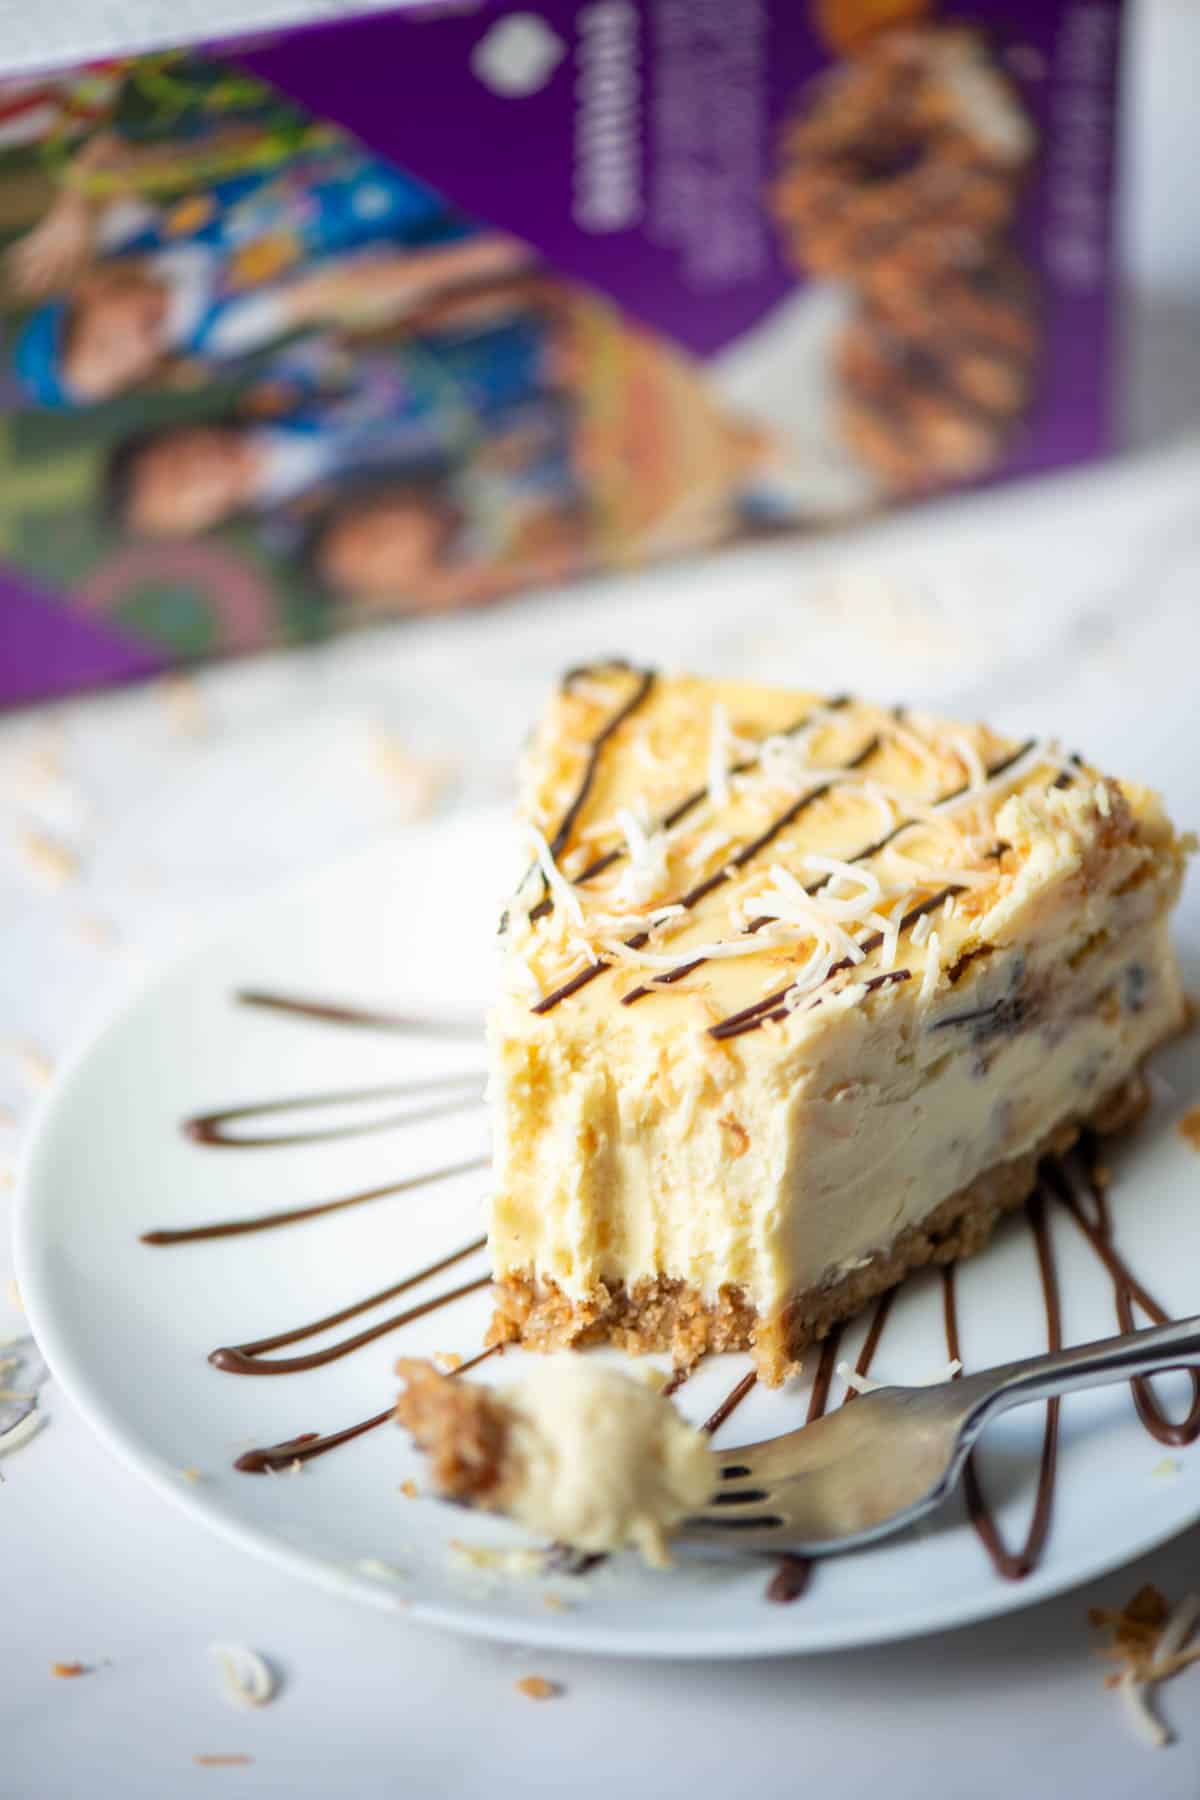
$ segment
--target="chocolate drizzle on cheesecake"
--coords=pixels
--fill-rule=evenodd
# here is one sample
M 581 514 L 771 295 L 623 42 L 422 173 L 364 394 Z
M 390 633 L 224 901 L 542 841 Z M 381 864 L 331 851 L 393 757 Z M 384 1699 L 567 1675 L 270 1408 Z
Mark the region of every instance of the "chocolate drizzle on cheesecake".
M 753 839 L 746 843 L 719 868 L 691 889 L 662 904 L 691 911 L 705 898 L 730 880 L 760 854 L 806 810 L 830 792 L 835 783 L 827 780 L 798 798 Z M 531 1010 L 538 1015 L 544 1015 L 613 965 L 610 960 L 602 958 L 534 1004 Z M 875 734 L 844 767 L 847 772 L 860 768 L 879 750 L 881 739 Z M 644 929 L 625 941 L 625 948 L 634 950 L 643 949 L 650 940 L 650 932 Z
M 671 830 L 708 798 L 709 789 L 706 785 L 693 789 L 658 820 L 655 830 Z M 841 710 L 853 703 L 853 695 L 843 694 L 832 698 L 816 709 L 810 709 L 778 735 L 785 739 L 795 737 L 814 723 L 821 714 Z M 575 879 L 575 885 L 583 885 L 627 857 L 627 847 L 622 843 L 597 856 L 583 868 Z M 756 753 L 731 765 L 727 772 L 730 777 L 746 774 L 758 766 L 760 756 Z M 547 894 L 530 911 L 530 919 L 535 922 L 553 910 L 553 897 Z M 561 825 L 551 841 L 551 849 L 556 858 L 569 846 L 569 832 L 559 845 L 563 829 Z M 577 821 L 583 802 L 577 794 L 568 813 L 572 829 Z M 575 675 L 597 671 L 573 671 Z M 611 726 L 604 729 L 611 736 Z
M 698 957 L 683 963 L 623 996 L 622 1004 L 632 1004 L 655 991 L 656 987 L 675 983 L 702 966 L 709 959 Z M 917 818 L 907 818 L 899 821 L 886 833 L 844 860 L 851 866 L 868 861 L 891 846 L 899 836 L 922 823 Z M 999 778 L 1031 751 L 1037 742 L 1030 739 L 985 771 L 988 781 Z M 929 803 L 934 808 L 941 808 L 965 796 L 971 789 L 967 781 Z M 758 915 L 744 927 L 744 935 L 756 934 L 773 921 L 770 915 Z M 831 873 L 804 887 L 805 894 L 816 897 L 835 879 Z M 712 1035 L 719 1036 L 730 1020 L 723 1020 L 712 1028 Z M 870 947 L 874 949 L 883 938 L 880 934 Z M 828 783 L 813 798 L 827 791 Z

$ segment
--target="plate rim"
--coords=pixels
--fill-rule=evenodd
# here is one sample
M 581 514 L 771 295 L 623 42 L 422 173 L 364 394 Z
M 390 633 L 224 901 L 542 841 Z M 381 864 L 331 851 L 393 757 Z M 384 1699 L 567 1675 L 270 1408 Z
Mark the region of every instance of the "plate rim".
M 589 1622 L 586 1611 L 517 1620 L 475 1605 L 465 1593 L 461 1604 L 408 1597 L 403 1582 L 379 1581 L 326 1553 L 289 1545 L 273 1530 L 246 1522 L 213 1495 L 184 1483 L 121 1417 L 60 1333 L 51 1282 L 43 1286 L 37 1265 L 39 1170 L 83 1070 L 108 1035 L 168 978 L 235 935 L 239 921 L 270 909 L 395 852 L 418 836 L 454 833 L 495 824 L 506 808 L 472 807 L 406 828 L 228 903 L 215 919 L 159 952 L 143 966 L 114 972 L 88 1009 L 46 1092 L 39 1098 L 18 1155 L 12 1225 L 15 1273 L 27 1323 L 63 1395 L 112 1456 L 165 1500 L 227 1542 L 328 1592 L 422 1624 L 472 1637 L 560 1652 L 658 1660 L 709 1661 L 807 1655 L 880 1646 L 974 1625 L 1051 1600 L 1132 1562 L 1191 1529 L 1200 1521 L 1200 1490 L 1189 1509 L 1138 1542 L 1037 1569 L 1018 1581 L 1000 1580 L 949 1603 L 936 1601 L 870 1626 L 859 1614 L 805 1631 L 802 1610 L 764 1609 L 765 1632 L 742 1626 L 657 1626 L 651 1613 L 644 1628 Z

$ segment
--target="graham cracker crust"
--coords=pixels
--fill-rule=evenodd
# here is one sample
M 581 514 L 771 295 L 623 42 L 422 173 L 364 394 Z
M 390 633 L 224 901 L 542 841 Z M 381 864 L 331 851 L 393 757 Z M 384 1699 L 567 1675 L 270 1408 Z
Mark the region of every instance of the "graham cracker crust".
M 405 1383 L 395 1406 L 396 1422 L 409 1431 L 417 1447 L 430 1458 L 430 1473 L 435 1490 L 443 1496 L 486 1506 L 492 1505 L 501 1482 L 511 1414 L 487 1387 L 451 1380 L 425 1361 L 404 1358 L 396 1364 L 396 1372 Z
M 921 1266 L 957 1261 L 983 1248 L 1001 1217 L 1021 1206 L 1036 1188 L 1038 1166 L 1043 1157 L 1066 1152 L 1086 1129 L 1105 1135 L 1124 1129 L 1140 1116 L 1148 1104 L 1148 1087 L 1140 1073 L 1108 1093 L 1090 1114 L 1062 1121 L 1029 1152 L 995 1165 L 939 1204 L 923 1221 L 905 1230 L 890 1247 L 836 1281 L 821 1283 L 796 1296 L 776 1320 L 763 1321 L 740 1287 L 723 1287 L 714 1303 L 681 1279 L 662 1276 L 641 1280 L 631 1288 L 601 1283 L 580 1302 L 567 1297 L 554 1281 L 521 1275 L 494 1285 L 496 1304 L 487 1344 L 518 1342 L 538 1352 L 608 1342 L 632 1354 L 669 1351 L 678 1367 L 689 1367 L 707 1352 L 750 1351 L 760 1380 L 775 1387 L 794 1371 L 803 1351 Z

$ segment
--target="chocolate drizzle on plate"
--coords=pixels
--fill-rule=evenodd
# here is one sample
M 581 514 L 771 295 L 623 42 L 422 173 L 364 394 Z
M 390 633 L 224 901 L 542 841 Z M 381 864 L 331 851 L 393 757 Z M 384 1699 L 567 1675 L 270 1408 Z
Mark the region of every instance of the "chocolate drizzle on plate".
M 331 1363 L 414 1320 L 427 1315 L 456 1300 L 490 1285 L 490 1276 L 479 1277 L 392 1316 L 352 1336 L 325 1347 L 295 1357 L 273 1358 L 266 1353 L 309 1339 L 406 1292 L 486 1247 L 486 1239 L 480 1238 L 457 1249 L 397 1283 L 312 1322 L 275 1335 L 236 1346 L 221 1347 L 210 1353 L 208 1360 L 214 1367 L 231 1374 L 262 1376 L 304 1372 Z
M 304 1433 L 274 1445 L 249 1450 L 237 1458 L 233 1466 L 239 1473 L 266 1474 L 289 1468 L 294 1464 L 309 1461 L 386 1423 L 394 1417 L 394 1407 L 389 1406 L 386 1410 L 338 1431 L 322 1436 L 316 1433 Z M 497 1345 L 486 1349 L 451 1371 L 456 1376 L 460 1376 L 492 1357 L 502 1353 L 503 1346 Z
M 196 1116 L 183 1123 L 185 1134 L 200 1146 L 225 1150 L 275 1148 L 416 1125 L 428 1118 L 482 1104 L 482 1078 L 476 1074 L 450 1075 L 372 1089 L 263 1101 Z M 1117 1321 L 1122 1332 L 1136 1329 L 1135 1308 L 1156 1324 L 1170 1316 L 1139 1280 L 1116 1247 L 1108 1202 L 1096 1174 L 1096 1140 L 1087 1133 L 1070 1157 L 1048 1159 L 1025 1212 L 1036 1250 L 1050 1349 L 1062 1344 L 1056 1261 L 1047 1213 L 1052 1202 L 1060 1204 L 1112 1279 Z M 334 1343 L 290 1357 L 271 1354 L 320 1335 L 422 1284 L 484 1249 L 486 1240 L 478 1237 L 389 1286 L 304 1325 L 212 1352 L 209 1361 L 221 1371 L 245 1376 L 282 1375 L 317 1369 L 490 1285 L 486 1274 L 455 1285 Z M 1025 1541 L 1016 1552 L 1006 1547 L 988 1503 L 973 1455 L 964 1473 L 968 1515 L 1001 1578 L 1019 1581 L 1037 1565 L 1051 1529 L 1057 1469 L 1059 1401 L 1048 1405 L 1033 1513 Z M 488 1159 L 477 1157 L 344 1196 L 241 1220 L 150 1231 L 141 1240 L 150 1246 L 167 1246 L 230 1238 L 295 1224 L 485 1168 Z M 380 1427 L 394 1416 L 392 1407 L 326 1435 L 309 1431 L 241 1454 L 233 1466 L 245 1473 L 262 1474 L 304 1463 Z M 396 1031 L 425 1029 L 414 1017 L 244 990 L 241 1003 L 327 1025 Z M 1182 1419 L 1168 1417 L 1148 1380 L 1138 1378 L 1130 1384 L 1139 1420 L 1157 1441 L 1176 1448 L 1200 1440 L 1200 1372 L 1188 1371 L 1192 1402 Z M 235 1127 L 297 1114 L 394 1099 L 417 1101 L 415 1106 L 364 1123 L 239 1134 Z M 778 1560 L 766 1596 L 774 1603 L 793 1602 L 808 1590 L 814 1575 L 813 1560 L 790 1554 Z M 839 1324 L 821 1344 L 807 1407 L 806 1423 L 825 1413 L 844 1329 Z M 879 1351 L 897 1289 L 878 1299 L 855 1368 L 865 1378 Z M 713 1410 L 701 1429 L 711 1436 L 726 1423 L 757 1384 L 751 1369 Z M 942 1271 L 944 1325 L 949 1355 L 959 1357 L 959 1321 L 955 1268 Z M 501 1351 L 493 1345 L 453 1369 L 459 1377 Z M 910 919 L 945 902 L 949 888 L 912 910 Z M 678 1392 L 689 1372 L 681 1368 L 666 1382 L 665 1393 Z M 903 970 L 888 973 L 891 979 L 907 978 Z M 856 1397 L 849 1387 L 840 1404 Z M 585 1558 L 581 1569 L 600 1559 Z
M 424 1122 L 483 1104 L 483 1075 L 468 1072 L 376 1087 L 254 1102 L 187 1118 L 181 1127 L 187 1136 L 206 1146 L 240 1149 L 285 1147 L 360 1136 Z M 269 1121 L 281 1116 L 331 1111 L 393 1099 L 418 1101 L 416 1107 L 375 1117 L 327 1126 L 313 1126 L 292 1131 L 240 1132 L 229 1128 L 253 1121 Z
M 1046 1403 L 1045 1421 L 1033 1511 L 1024 1543 L 1018 1551 L 1008 1550 L 983 1491 L 976 1452 L 970 1453 L 963 1474 L 963 1485 L 969 1519 L 1000 1576 L 1012 1582 L 1026 1577 L 1039 1562 L 1050 1528 L 1054 1500 L 1061 1401 L 1057 1396 Z M 1035 1243 L 1046 1321 L 1046 1350 L 1056 1351 L 1062 1348 L 1062 1322 L 1055 1258 L 1047 1220 L 1045 1198 L 1040 1190 L 1030 1197 L 1025 1210 Z M 961 1360 L 956 1297 L 955 1267 L 949 1264 L 942 1269 L 944 1317 L 947 1350 L 951 1360 Z
M 397 1013 L 310 999 L 257 989 L 244 989 L 237 992 L 235 998 L 239 1004 L 310 1020 L 317 1023 L 405 1035 L 460 1038 L 478 1040 L 481 1023 L 465 1019 Z
M 490 1158 L 481 1156 L 345 1196 L 296 1208 L 288 1208 L 244 1219 L 234 1219 L 175 1229 L 158 1229 L 142 1234 L 139 1241 L 151 1246 L 165 1246 L 237 1236 L 275 1229 L 351 1208 L 381 1198 L 420 1189 L 459 1175 L 483 1170 L 489 1166 Z

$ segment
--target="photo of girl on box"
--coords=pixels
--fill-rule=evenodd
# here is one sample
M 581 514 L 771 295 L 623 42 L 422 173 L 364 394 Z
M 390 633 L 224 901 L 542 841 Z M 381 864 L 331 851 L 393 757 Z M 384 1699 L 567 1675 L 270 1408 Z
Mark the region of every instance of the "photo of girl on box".
M 523 243 L 463 213 L 427 184 L 221 59 L 177 53 L 76 73 L 37 92 L 41 129 L 0 147 L 0 460 L 0 546 L 48 584 L 173 643 L 212 647 L 227 612 L 196 570 L 242 567 L 258 588 L 276 593 L 280 634 L 307 636 L 343 619 L 479 605 L 525 586 L 722 539 L 776 518 L 789 496 L 773 477 L 773 447 L 715 405 L 691 359 L 630 324 L 614 306 L 544 271 Z

